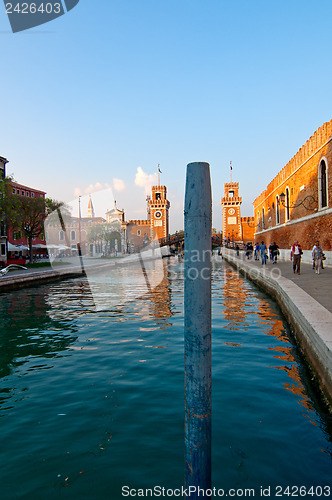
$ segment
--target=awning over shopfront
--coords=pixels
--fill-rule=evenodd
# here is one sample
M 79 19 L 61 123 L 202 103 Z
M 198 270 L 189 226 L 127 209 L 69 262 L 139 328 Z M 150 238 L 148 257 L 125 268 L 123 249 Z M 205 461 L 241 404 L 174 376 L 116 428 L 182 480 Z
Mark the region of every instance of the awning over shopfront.
M 9 242 L 7 244 L 8 251 L 19 251 L 28 250 L 28 247 L 23 245 L 14 245 Z

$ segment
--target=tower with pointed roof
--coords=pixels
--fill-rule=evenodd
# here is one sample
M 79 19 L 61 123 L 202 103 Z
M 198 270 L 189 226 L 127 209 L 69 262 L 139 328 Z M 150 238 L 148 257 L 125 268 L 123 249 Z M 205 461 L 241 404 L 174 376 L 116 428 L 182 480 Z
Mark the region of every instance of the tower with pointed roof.
M 91 197 L 91 195 L 89 195 L 89 199 L 87 213 L 87 217 L 90 218 L 95 218 L 95 213 Z

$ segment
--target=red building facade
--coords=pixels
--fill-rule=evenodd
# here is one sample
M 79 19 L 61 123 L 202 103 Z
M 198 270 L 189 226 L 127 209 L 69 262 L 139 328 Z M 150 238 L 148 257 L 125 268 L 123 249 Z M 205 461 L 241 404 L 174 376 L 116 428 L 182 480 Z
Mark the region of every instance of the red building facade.
M 266 189 L 254 200 L 255 237 L 256 241 L 264 240 L 267 245 L 274 241 L 282 248 L 289 249 L 295 239 L 299 241 L 304 249 L 309 250 L 313 247 L 315 240 L 319 240 L 324 250 L 331 251 L 332 243 L 332 176 L 330 171 L 332 164 L 332 120 L 325 123 L 315 132 L 269 184 Z
M 28 240 L 20 231 L 14 230 L 9 226 L 7 229 L 7 264 L 14 263 L 19 263 L 24 264 L 26 261 L 26 257 L 28 253 Z M 30 198 L 45 197 L 46 193 L 43 191 L 33 188 L 14 182 L 10 182 L 10 187 L 12 195 Z M 47 252 L 45 236 L 41 235 L 33 239 L 33 255 L 46 255 Z

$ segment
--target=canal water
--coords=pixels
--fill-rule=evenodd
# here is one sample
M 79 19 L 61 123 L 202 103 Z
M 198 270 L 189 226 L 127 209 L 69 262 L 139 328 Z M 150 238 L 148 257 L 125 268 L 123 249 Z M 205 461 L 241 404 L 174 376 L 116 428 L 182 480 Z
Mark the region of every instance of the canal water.
M 173 489 L 183 486 L 184 425 L 183 410 L 184 359 L 183 347 L 183 268 L 174 258 L 168 263 L 166 276 L 156 289 L 141 297 L 124 301 L 98 311 L 87 279 L 74 279 L 0 295 L 0 496 L 1 500 L 20 499 L 122 499 L 122 487 L 127 486 L 136 491 L 157 486 Z M 289 486 L 291 494 L 302 486 L 307 498 L 326 497 L 331 483 L 332 431 L 331 417 L 322 403 L 291 339 L 288 326 L 274 301 L 226 264 L 217 263 L 213 271 L 213 395 L 212 443 L 213 485 L 216 489 L 236 490 L 238 498 L 247 489 L 254 489 L 256 497 L 261 496 L 261 487 L 274 498 Z

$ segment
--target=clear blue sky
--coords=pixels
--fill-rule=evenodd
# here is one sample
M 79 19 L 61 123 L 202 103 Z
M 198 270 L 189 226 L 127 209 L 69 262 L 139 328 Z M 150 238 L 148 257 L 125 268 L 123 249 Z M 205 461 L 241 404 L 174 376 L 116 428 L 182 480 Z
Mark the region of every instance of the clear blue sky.
M 311 1 L 299 0 L 81 0 L 74 9 L 62 17 L 35 29 L 12 35 L 2 1 L 0 7 L 1 93 L 0 154 L 10 161 L 7 172 L 13 173 L 17 181 L 45 190 L 52 197 L 66 201 L 72 200 L 79 190 L 84 194 L 90 184 L 113 185 L 114 177 L 122 190 L 114 193 L 120 208 L 125 208 L 127 218 L 144 217 L 145 201 L 144 188 L 134 184 L 138 166 L 148 175 L 155 174 L 159 162 L 171 203 L 171 230 L 182 228 L 184 184 L 186 165 L 193 160 L 210 162 L 213 191 L 214 227 L 221 229 L 220 199 L 223 194 L 223 184 L 229 180 L 229 161 L 233 162 L 233 180 L 239 181 L 243 202 L 242 215 L 252 215 L 252 201 L 322 123 L 331 119 L 332 85 L 331 53 L 332 41 L 332 2 L 328 0 Z

